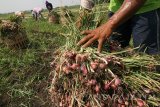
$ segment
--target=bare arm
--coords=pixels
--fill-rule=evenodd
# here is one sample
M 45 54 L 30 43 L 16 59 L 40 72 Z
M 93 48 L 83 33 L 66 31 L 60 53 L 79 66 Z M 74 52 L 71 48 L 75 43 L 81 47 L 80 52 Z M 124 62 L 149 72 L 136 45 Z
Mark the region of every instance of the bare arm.
M 131 17 L 142 7 L 146 0 L 124 0 L 123 4 L 122 5 L 118 11 L 104 24 L 101 26 L 93 30 L 87 30 L 82 32 L 82 34 L 85 34 L 86 36 L 78 42 L 78 45 L 84 45 L 81 47 L 87 47 L 93 43 L 93 42 L 97 40 L 99 44 L 98 45 L 98 51 L 101 52 L 102 46 L 105 40 L 110 36 L 114 29 L 116 29 L 119 25 L 123 23 Z
M 118 11 L 109 19 L 108 23 L 110 23 L 112 28 L 114 29 L 122 23 L 126 21 L 127 20 L 132 16 L 142 7 L 146 0 L 124 0 L 123 4 L 122 5 Z

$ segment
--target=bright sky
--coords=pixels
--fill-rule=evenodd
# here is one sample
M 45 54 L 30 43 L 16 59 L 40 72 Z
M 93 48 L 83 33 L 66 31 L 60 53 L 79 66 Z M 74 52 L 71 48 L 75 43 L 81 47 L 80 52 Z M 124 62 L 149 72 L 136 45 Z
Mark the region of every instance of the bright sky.
M 45 2 L 46 0 L 0 0 L 0 13 L 5 13 L 18 11 L 25 10 L 30 10 L 34 8 L 35 7 L 40 7 L 45 8 Z M 53 4 L 53 7 L 68 5 L 73 5 L 80 4 L 80 0 L 47 0 L 50 2 Z

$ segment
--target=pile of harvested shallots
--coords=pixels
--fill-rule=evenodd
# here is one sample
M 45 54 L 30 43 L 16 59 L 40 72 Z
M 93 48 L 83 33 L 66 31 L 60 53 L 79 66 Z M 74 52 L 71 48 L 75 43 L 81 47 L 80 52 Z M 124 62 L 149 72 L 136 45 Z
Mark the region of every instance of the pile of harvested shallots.
M 52 81 L 50 91 L 49 89 L 51 95 L 51 99 L 55 107 L 142 107 L 159 106 L 160 102 L 160 75 L 158 72 L 156 67 L 160 64 L 156 61 L 154 57 L 147 55 L 142 55 L 144 56 L 138 55 L 118 56 L 119 55 L 97 53 L 90 49 L 83 51 L 68 51 L 56 53 L 58 55 L 54 55 L 54 59 L 51 63 L 52 71 L 53 69 L 52 76 Z
M 88 48 L 84 49 L 76 46 L 77 42 L 84 36 L 80 34 L 81 30 L 78 29 L 73 21 L 66 26 L 68 29 L 65 36 L 66 38 L 66 45 L 61 47 L 58 51 L 54 53 L 52 61 L 50 65 L 52 69 L 51 78 L 51 85 L 49 91 L 51 95 L 51 99 L 54 107 L 156 107 L 160 106 L 160 56 L 152 56 L 144 54 L 139 54 L 134 51 L 129 49 L 121 50 L 119 44 L 115 42 L 109 41 L 106 44 L 103 49 L 106 49 L 102 53 L 98 53 L 94 48 Z M 99 12 L 93 11 L 95 15 L 94 16 L 94 21 L 98 22 L 97 19 L 101 19 L 102 12 L 98 11 Z M 96 28 L 98 24 L 94 24 L 90 25 L 83 26 L 84 29 L 91 28 Z M 93 43 L 93 47 L 95 47 Z

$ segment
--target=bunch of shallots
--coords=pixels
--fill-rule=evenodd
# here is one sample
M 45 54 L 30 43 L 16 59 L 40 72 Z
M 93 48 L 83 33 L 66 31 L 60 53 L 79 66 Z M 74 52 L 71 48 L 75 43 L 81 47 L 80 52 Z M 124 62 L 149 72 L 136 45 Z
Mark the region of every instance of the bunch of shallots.
M 122 63 L 121 59 L 115 56 L 101 56 L 97 54 L 89 53 L 80 53 L 72 51 L 67 51 L 62 55 L 60 60 L 58 61 L 62 63 L 60 63 L 53 62 L 51 64 L 52 68 L 56 66 L 56 69 L 54 69 L 54 77 L 52 81 L 52 85 L 50 90 L 51 96 L 52 101 L 54 102 L 55 106 L 59 107 L 117 107 L 132 106 L 137 105 L 141 107 L 140 102 L 144 107 L 145 103 L 142 99 L 133 98 L 131 93 L 130 95 L 129 93 L 130 91 L 127 85 L 121 80 L 122 76 L 125 72 L 125 68 L 123 63 Z

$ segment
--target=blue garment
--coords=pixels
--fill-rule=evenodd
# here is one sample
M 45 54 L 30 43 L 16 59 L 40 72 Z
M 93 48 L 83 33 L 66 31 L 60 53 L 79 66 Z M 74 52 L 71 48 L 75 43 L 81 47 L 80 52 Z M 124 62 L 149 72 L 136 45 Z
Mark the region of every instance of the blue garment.
M 134 47 L 139 47 L 140 45 L 139 51 L 144 52 L 148 54 L 159 54 L 160 52 L 160 8 L 158 9 L 147 12 L 139 14 L 137 14 L 132 17 L 127 21 L 118 27 L 114 32 L 117 32 L 117 34 L 116 33 L 112 35 L 110 39 L 112 40 L 116 40 L 116 41 L 120 42 L 121 46 L 124 47 L 128 46 L 132 35 L 133 39 L 133 43 Z M 108 16 L 110 17 L 114 14 L 113 12 L 109 12 Z M 120 35 L 116 35 L 118 34 L 122 34 Z

